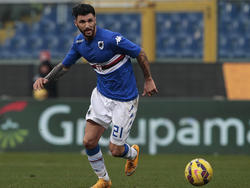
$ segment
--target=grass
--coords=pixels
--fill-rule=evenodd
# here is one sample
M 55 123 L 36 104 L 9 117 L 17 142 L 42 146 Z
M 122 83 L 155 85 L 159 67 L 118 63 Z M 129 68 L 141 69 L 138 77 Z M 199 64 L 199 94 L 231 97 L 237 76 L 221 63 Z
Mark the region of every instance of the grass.
M 89 187 L 96 182 L 97 178 L 91 169 L 86 157 L 76 153 L 0 153 L 0 188 L 85 188 Z M 184 170 L 186 163 L 192 159 L 198 157 L 195 155 L 162 155 L 150 156 L 145 154 L 140 156 L 139 166 L 135 174 L 129 178 L 124 175 L 124 166 L 125 160 L 105 155 L 105 162 L 113 184 L 112 188 L 192 188 L 193 186 L 186 181 L 184 177 Z M 202 157 L 209 161 L 213 167 L 214 171 L 214 176 L 211 182 L 203 187 L 210 188 L 250 188 L 250 156 L 236 155 L 221 155 L 217 156 L 207 155 L 202 155 Z

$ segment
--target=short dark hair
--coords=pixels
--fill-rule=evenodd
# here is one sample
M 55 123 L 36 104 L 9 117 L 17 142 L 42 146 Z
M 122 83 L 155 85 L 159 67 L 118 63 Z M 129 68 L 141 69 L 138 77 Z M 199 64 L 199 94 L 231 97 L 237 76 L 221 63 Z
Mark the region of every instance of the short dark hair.
M 92 13 L 95 17 L 95 9 L 89 4 L 79 4 L 75 6 L 74 6 L 72 10 L 72 14 L 76 19 L 78 15 L 82 15 L 84 16 L 90 13 Z

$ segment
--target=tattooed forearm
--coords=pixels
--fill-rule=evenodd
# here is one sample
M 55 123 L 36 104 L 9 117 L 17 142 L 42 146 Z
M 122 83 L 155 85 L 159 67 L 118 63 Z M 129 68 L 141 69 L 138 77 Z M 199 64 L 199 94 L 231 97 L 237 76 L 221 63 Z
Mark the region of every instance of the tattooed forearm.
M 59 63 L 58 65 L 54 67 L 51 71 L 45 78 L 46 79 L 48 79 L 50 81 L 57 80 L 62 76 L 68 71 L 67 69 L 63 67 L 62 63 Z
M 151 76 L 149 64 L 149 62 L 145 53 L 143 49 L 141 49 L 141 51 L 138 56 L 137 59 L 138 62 L 143 72 L 145 80 L 146 79 L 151 77 Z

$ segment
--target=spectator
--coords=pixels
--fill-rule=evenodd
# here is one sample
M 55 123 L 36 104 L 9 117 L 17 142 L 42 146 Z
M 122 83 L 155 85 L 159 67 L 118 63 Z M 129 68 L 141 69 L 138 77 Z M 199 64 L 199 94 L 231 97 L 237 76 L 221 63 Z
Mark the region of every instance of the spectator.
M 33 80 L 35 81 L 37 78 L 41 77 L 45 77 L 53 68 L 53 66 L 50 61 L 50 52 L 48 51 L 41 51 L 39 59 L 40 59 L 40 63 L 38 69 L 38 73 L 35 75 Z M 51 82 L 47 84 L 46 85 L 44 89 L 44 90 L 37 91 L 33 91 L 33 95 L 35 99 L 42 100 L 43 100 L 49 97 L 50 98 L 57 97 L 57 91 L 56 82 Z

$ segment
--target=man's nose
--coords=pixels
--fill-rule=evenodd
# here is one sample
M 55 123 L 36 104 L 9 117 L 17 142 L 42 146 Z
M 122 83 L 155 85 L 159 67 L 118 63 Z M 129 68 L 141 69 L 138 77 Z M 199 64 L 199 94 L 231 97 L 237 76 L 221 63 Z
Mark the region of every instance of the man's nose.
M 90 27 L 90 23 L 88 22 L 86 22 L 86 26 L 85 24 L 86 28 L 88 28 Z

